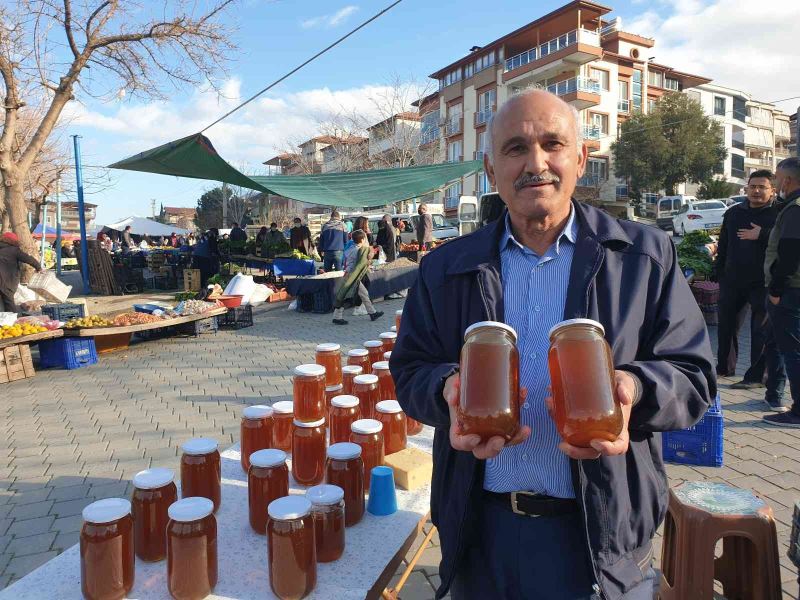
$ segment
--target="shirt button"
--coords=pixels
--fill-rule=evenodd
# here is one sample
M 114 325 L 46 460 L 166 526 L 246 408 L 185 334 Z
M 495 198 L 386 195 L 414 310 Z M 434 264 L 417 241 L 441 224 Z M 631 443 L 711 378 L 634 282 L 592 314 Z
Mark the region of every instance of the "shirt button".
M 530 354 L 530 358 L 532 359 L 536 359 L 537 357 L 537 353 L 534 352 Z
M 540 306 L 538 305 L 537 304 L 534 308 L 535 311 L 538 312 L 540 311 Z
M 530 403 L 526 402 L 523 405 L 524 410 L 529 408 L 529 404 Z
M 528 456 L 527 454 L 523 454 L 522 457 L 522 459 L 526 461 L 528 460 Z

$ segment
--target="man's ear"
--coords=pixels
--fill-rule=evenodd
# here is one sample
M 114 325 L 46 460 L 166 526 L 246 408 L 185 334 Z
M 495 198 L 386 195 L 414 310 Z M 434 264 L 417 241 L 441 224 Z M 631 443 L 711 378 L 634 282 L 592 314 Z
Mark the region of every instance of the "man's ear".
M 487 153 L 484 153 L 483 159 L 484 165 L 484 170 L 490 183 L 492 188 L 496 188 L 495 183 L 495 175 L 492 163 L 491 162 Z
M 577 178 L 579 179 L 583 176 L 587 164 L 588 154 L 588 149 L 586 144 L 582 143 L 579 151 L 578 152 L 578 161 Z

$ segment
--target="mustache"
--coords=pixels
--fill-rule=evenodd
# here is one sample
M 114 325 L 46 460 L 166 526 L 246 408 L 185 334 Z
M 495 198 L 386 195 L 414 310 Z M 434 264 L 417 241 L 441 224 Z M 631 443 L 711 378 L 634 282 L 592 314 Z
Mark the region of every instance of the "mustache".
M 519 191 L 524 187 L 531 184 L 547 183 L 551 183 L 555 184 L 560 183 L 560 179 L 556 174 L 546 171 L 537 175 L 526 173 L 517 179 L 514 184 L 515 191 Z

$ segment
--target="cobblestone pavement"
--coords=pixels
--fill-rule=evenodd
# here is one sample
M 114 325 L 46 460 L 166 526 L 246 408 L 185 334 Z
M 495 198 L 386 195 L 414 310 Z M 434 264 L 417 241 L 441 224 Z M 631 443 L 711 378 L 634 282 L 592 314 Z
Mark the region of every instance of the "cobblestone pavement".
M 287 399 L 291 393 L 290 368 L 311 358 L 316 342 L 335 341 L 350 349 L 392 326 L 394 310 L 401 307 L 402 300 L 378 304 L 387 314 L 374 324 L 365 317 L 351 317 L 348 327 L 333 327 L 329 315 L 297 314 L 275 306 L 256 310 L 255 327 L 186 339 L 178 338 L 136 344 L 128 350 L 102 356 L 98 365 L 73 371 L 40 371 L 34 378 L 2 386 L 0 451 L 7 459 L 0 466 L 0 589 L 16 580 L 78 541 L 82 507 L 99 498 L 130 495 L 132 474 L 151 466 L 178 466 L 178 448 L 188 437 L 213 436 L 224 446 L 236 442 L 242 405 Z M 785 598 L 797 597 L 796 570 L 785 557 L 794 501 L 800 500 L 800 430 L 770 428 L 762 424 L 762 390 L 746 391 L 729 390 L 727 379 L 722 381 L 722 396 L 725 409 L 725 465 L 722 469 L 669 466 L 670 485 L 686 480 L 723 481 L 761 493 L 771 505 L 777 516 Z M 433 599 L 441 554 L 435 536 L 400 594 L 403 599 Z M 412 556 L 421 538 L 407 556 Z

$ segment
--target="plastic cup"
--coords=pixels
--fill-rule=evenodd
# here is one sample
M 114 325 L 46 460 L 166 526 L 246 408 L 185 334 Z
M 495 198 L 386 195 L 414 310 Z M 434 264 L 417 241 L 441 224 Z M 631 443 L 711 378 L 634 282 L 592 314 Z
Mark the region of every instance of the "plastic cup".
M 371 473 L 370 488 L 367 509 L 371 514 L 378 516 L 385 516 L 393 514 L 397 511 L 397 503 L 393 471 L 390 467 L 384 466 L 377 466 L 372 469 Z

